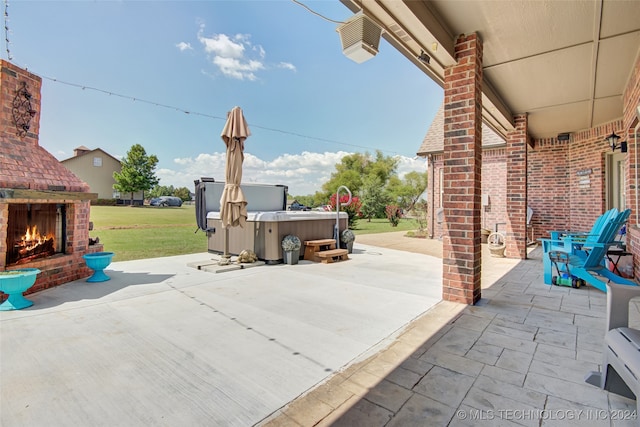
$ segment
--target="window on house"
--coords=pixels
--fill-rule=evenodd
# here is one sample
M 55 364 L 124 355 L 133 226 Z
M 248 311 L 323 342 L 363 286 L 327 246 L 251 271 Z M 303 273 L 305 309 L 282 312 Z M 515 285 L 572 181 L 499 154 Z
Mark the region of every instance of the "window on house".
M 93 166 L 96 167 L 101 167 L 102 165 L 102 158 L 100 157 L 94 157 L 93 160 Z

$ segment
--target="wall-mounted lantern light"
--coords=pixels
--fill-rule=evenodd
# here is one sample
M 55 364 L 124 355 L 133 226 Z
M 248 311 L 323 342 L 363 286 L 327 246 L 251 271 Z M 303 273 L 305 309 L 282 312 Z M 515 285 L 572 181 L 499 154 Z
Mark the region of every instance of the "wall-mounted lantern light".
M 618 144 L 619 139 L 620 141 L 620 137 L 614 133 L 613 133 L 607 137 L 606 140 L 609 144 L 613 152 L 614 151 L 618 148 L 619 148 L 622 153 L 626 153 L 627 151 L 627 141 L 621 141 L 619 145 Z

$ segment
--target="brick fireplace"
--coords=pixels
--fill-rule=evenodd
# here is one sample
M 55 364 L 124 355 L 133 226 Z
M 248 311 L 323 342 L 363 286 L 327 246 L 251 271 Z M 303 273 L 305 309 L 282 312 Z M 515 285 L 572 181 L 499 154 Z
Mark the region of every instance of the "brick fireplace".
M 53 156 L 39 145 L 39 133 L 41 90 L 41 78 L 4 60 L 0 60 L 0 212 L 0 271 L 31 267 L 41 270 L 34 285 L 26 293 L 31 293 L 89 276 L 92 272 L 86 267 L 82 254 L 103 251 L 101 244 L 90 245 L 89 236 L 90 201 L 98 196 L 90 192 L 89 186 L 74 175 Z

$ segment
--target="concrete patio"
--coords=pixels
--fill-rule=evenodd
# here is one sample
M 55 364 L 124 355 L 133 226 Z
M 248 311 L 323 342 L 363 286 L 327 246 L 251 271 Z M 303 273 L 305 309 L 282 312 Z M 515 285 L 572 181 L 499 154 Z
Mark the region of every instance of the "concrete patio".
M 342 425 L 348 426 L 501 425 L 636 425 L 634 401 L 610 394 L 583 383 L 584 374 L 599 367 L 604 327 L 605 294 L 591 288 L 571 289 L 543 285 L 539 250 L 534 250 L 527 261 L 495 258 L 483 253 L 483 300 L 474 307 L 440 301 L 441 260 L 436 257 L 439 241 L 403 238 L 400 232 L 379 236 L 359 236 L 349 261 L 326 265 L 302 261 L 297 265 L 262 266 L 216 274 L 188 266 L 211 257 L 205 254 L 112 263 L 106 271 L 112 279 L 97 285 L 79 281 L 28 296 L 35 304 L 27 310 L 0 313 L 0 425 L 7 426 L 128 425 L 285 426 Z M 633 320 L 640 317 L 635 306 Z
M 387 348 L 365 360 L 354 364 L 319 387 L 296 400 L 260 425 L 267 426 L 479 426 L 568 426 L 638 426 L 635 401 L 606 392 L 585 383 L 584 377 L 588 371 L 599 369 L 603 344 L 606 295 L 591 287 L 573 288 L 548 286 L 542 282 L 541 248 L 530 249 L 529 259 L 521 262 L 491 257 L 487 248 L 483 247 L 483 286 L 481 303 L 475 306 L 464 306 L 442 301 L 419 317 Z M 385 235 L 360 236 L 358 241 L 436 255 L 441 248 L 430 241 L 421 242 L 418 238 L 404 244 L 400 233 Z M 629 311 L 632 325 L 639 326 L 640 314 L 636 300 Z

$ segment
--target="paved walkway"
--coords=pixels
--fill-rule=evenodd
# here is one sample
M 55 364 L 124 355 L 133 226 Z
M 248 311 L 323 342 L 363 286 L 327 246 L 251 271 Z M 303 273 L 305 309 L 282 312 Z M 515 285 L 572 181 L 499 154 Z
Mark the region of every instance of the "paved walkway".
M 483 251 L 483 281 L 482 300 L 475 306 L 463 306 L 442 301 L 413 322 L 389 347 L 333 376 L 325 383 L 287 405 L 262 424 L 266 426 L 385 426 L 389 427 L 436 426 L 568 426 L 638 426 L 635 401 L 602 391 L 583 382 L 588 371 L 599 369 L 604 332 L 605 294 L 588 286 L 579 289 L 546 286 L 542 279 L 541 252 L 539 248 L 530 252 L 528 260 L 519 262 L 491 257 L 485 247 Z M 400 232 L 381 235 L 359 236 L 356 241 L 429 254 L 437 253 L 440 242 L 433 240 L 408 239 Z M 632 324 L 640 325 L 640 314 L 637 303 L 632 303 Z

